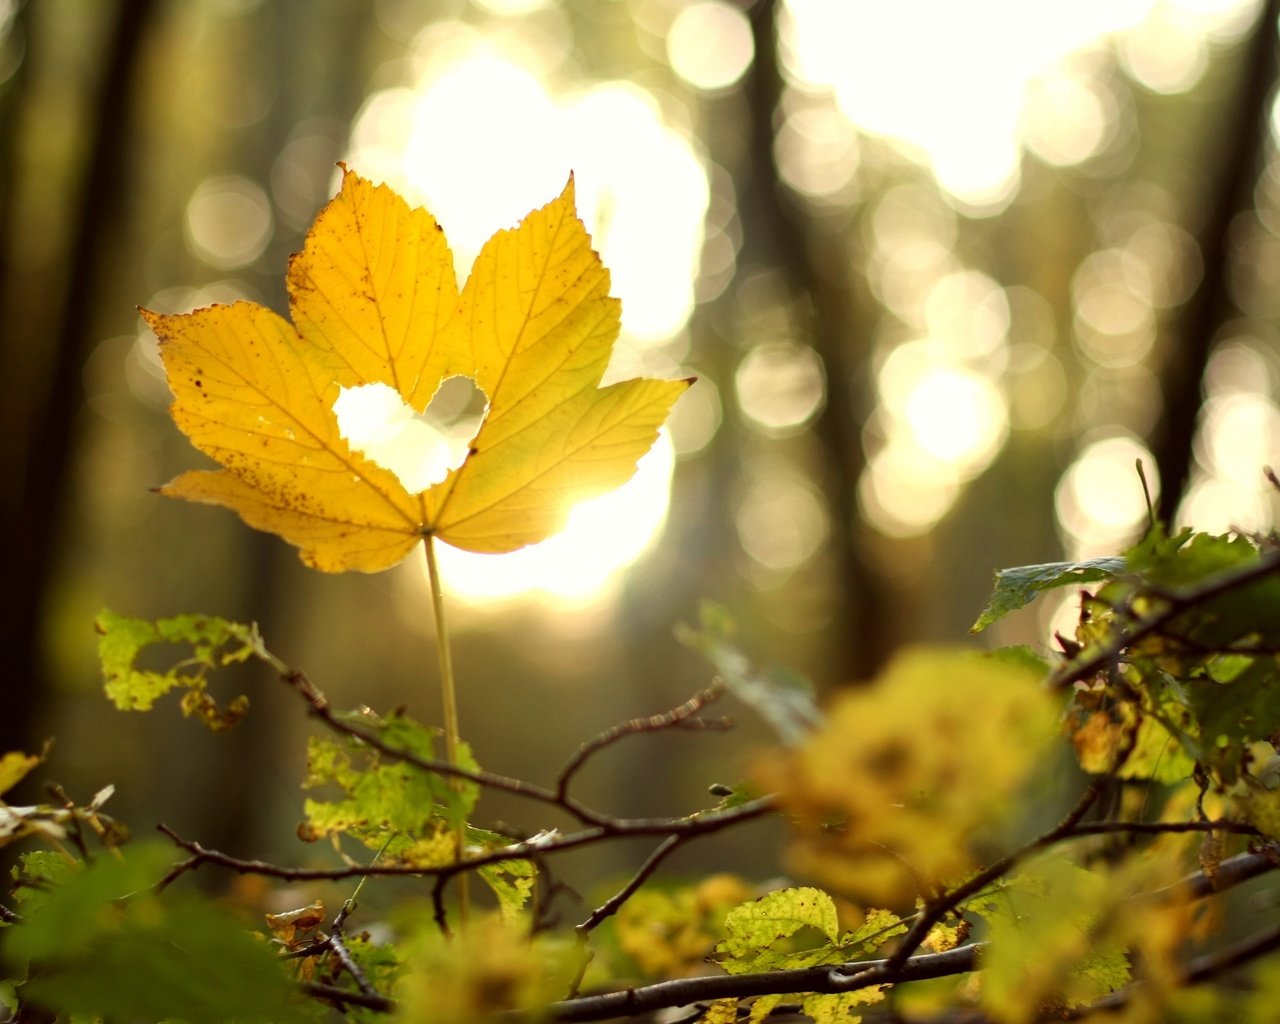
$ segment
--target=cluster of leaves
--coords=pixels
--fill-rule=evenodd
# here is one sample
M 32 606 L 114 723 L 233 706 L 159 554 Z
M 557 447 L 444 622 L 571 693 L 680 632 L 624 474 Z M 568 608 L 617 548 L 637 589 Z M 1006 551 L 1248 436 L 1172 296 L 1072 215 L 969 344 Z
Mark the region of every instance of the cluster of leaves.
M 1027 649 L 905 651 L 878 678 L 819 705 L 800 679 L 751 664 L 724 613 L 711 607 L 681 637 L 713 665 L 718 680 L 678 708 L 622 723 L 584 743 L 549 785 L 484 770 L 451 726 L 441 735 L 400 712 L 336 711 L 307 676 L 270 653 L 254 627 L 194 614 L 146 622 L 104 612 L 97 622 L 107 697 L 122 711 L 145 711 L 176 689 L 185 715 L 225 732 L 249 711 L 243 695 L 221 704 L 208 691 L 212 674 L 251 658 L 270 666 L 324 733 L 309 740 L 300 838 L 310 843 L 304 867 L 239 858 L 162 829 L 171 843 L 135 843 L 103 812 L 110 786 L 81 807 L 55 787 L 48 804 L 14 805 L 1 799 L 43 760 L 17 751 L 0 756 L 0 846 L 26 842 L 0 910 L 0 1001 L 18 1021 L 364 1021 L 601 1020 L 682 1008 L 680 1020 L 761 1022 L 788 1012 L 833 1024 L 879 1019 L 1021 1022 L 1120 1013 L 1129 1021 L 1271 1020 L 1280 990 L 1280 929 L 1232 894 L 1280 864 L 1280 555 L 1275 539 L 1165 532 L 1158 524 L 1125 556 L 1003 570 L 976 632 L 1048 589 L 1081 585 L 1079 626 L 1051 660 Z M 293 323 L 245 302 L 180 316 L 146 315 L 160 337 L 178 424 L 222 469 L 182 474 L 164 493 L 224 505 L 294 544 L 308 564 L 327 571 L 385 569 L 421 541 L 440 539 L 479 551 L 506 551 L 547 535 L 572 499 L 625 480 L 687 381 L 630 381 L 599 388 L 619 319 L 607 278 L 566 193 L 487 245 L 461 292 L 443 236 L 429 215 L 349 173 L 288 273 Z M 590 807 L 572 793 L 575 775 L 602 748 L 658 730 L 726 727 L 702 711 L 728 691 L 762 715 L 779 737 L 739 785 L 711 787 L 720 802 L 686 816 L 631 818 Z M 462 460 L 425 487 L 411 485 L 341 433 L 334 406 L 344 388 L 383 385 L 420 414 L 448 377 L 471 376 L 489 404 Z M 787 819 L 786 880 L 763 887 L 721 874 L 674 889 L 654 881 L 664 860 L 682 846 L 771 814 Z M 561 853 L 639 837 L 654 844 L 646 860 L 572 929 L 558 928 L 564 886 L 551 869 Z M 206 864 L 250 878 L 296 901 L 252 921 L 179 882 Z M 546 812 L 535 831 L 481 828 L 477 816 L 490 789 Z M 467 895 L 473 876 L 490 892 L 483 909 Z M 181 654 L 165 669 L 154 662 L 175 645 Z
M 251 628 L 193 615 L 150 624 L 105 614 L 98 622 L 107 691 L 120 708 L 136 709 L 232 660 L 255 656 L 274 666 L 330 734 L 309 741 L 307 786 L 328 788 L 331 798 L 305 800 L 301 837 L 332 839 L 338 866 L 299 868 L 234 858 L 173 835 L 177 847 L 123 845 L 124 833 L 100 813 L 105 794 L 84 807 L 13 808 L 1 803 L 7 841 L 40 839 L 53 849 L 22 856 L 1 941 L 10 1000 L 88 1019 L 305 1020 L 332 1006 L 358 1019 L 477 1020 L 523 1006 L 562 1020 L 602 1019 L 688 1004 L 706 1021 L 763 1020 L 784 1009 L 821 1021 L 857 1021 L 868 1006 L 892 998 L 900 1013 L 963 1007 L 997 1022 L 1123 1008 L 1129 1020 L 1261 1019 L 1280 978 L 1263 955 L 1280 946 L 1280 929 L 1233 923 L 1244 943 L 1217 953 L 1208 942 L 1234 887 L 1277 864 L 1275 820 L 1280 553 L 1267 542 L 1156 529 L 1080 596 L 1079 628 L 1052 665 L 1024 649 L 907 651 L 867 686 L 841 693 L 795 737 L 796 686 L 753 669 L 716 610 L 685 638 L 743 679 L 755 679 L 754 705 L 780 724 L 780 745 L 757 759 L 749 786 L 767 797 L 728 796 L 721 805 L 685 818 L 632 820 L 587 809 L 568 794 L 569 768 L 554 789 L 491 774 L 467 757 L 455 767 L 435 759 L 436 732 L 398 713 L 336 712 L 305 677 L 274 659 Z M 321 902 L 269 919 L 255 941 L 243 922 L 204 899 L 167 891 L 174 879 L 206 863 L 313 888 L 334 880 L 426 879 L 430 891 L 349 935 L 354 899 L 332 921 Z M 649 883 L 657 864 L 674 846 L 773 811 L 792 822 L 786 868 L 818 883 L 760 890 L 723 874 L 674 890 Z M 638 833 L 662 839 L 645 866 L 571 934 L 548 927 L 545 863 L 561 851 Z M 517 838 L 470 825 L 485 788 L 502 789 L 577 817 L 582 829 Z M 465 873 L 477 873 L 495 893 L 494 909 L 460 921 L 442 889 Z M 709 698 L 615 730 L 583 750 L 637 733 L 696 722 Z M 1040 801 L 1074 778 L 1076 802 L 1054 826 L 1036 831 Z M 190 648 L 169 670 L 138 670 L 138 654 L 161 641 Z M 1034 567 L 1040 586 L 1078 585 L 1078 566 Z M 164 962 L 165 974 L 147 986 L 119 986 L 133 964 Z M 1000 575 L 994 600 L 1015 608 L 1028 573 Z M 1215 987 L 1203 983 L 1257 959 L 1251 987 Z M 11 753 L 0 764 L 6 787 L 34 768 L 40 759 Z M 355 860 L 343 848 L 348 838 L 370 853 Z M 460 855 L 451 838 L 461 824 L 468 840 Z

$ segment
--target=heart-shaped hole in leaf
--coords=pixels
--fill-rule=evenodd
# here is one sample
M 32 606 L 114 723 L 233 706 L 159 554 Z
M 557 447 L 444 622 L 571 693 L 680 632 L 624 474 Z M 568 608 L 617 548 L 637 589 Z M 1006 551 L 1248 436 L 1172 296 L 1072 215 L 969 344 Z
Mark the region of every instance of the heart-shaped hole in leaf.
M 471 377 L 455 376 L 444 380 L 421 415 L 415 412 L 391 386 L 377 383 L 342 389 L 333 407 L 340 433 L 353 450 L 394 473 L 410 492 L 422 491 L 444 480 L 448 473 L 462 464 L 487 408 L 487 399 Z

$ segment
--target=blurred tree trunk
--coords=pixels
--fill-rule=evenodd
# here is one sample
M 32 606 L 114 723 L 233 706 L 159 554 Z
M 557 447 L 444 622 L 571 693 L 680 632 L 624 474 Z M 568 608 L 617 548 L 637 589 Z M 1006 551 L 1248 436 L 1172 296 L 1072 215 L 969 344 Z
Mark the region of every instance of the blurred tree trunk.
M 1184 308 L 1177 331 L 1177 348 L 1168 360 L 1161 375 L 1162 411 L 1151 438 L 1151 448 L 1161 484 L 1158 514 L 1163 521 L 1171 524 L 1189 480 L 1203 375 L 1219 328 L 1229 314 L 1228 284 L 1232 268 L 1229 234 L 1236 216 L 1253 208 L 1253 194 L 1267 143 L 1272 90 L 1277 78 L 1277 21 L 1280 16 L 1280 0 L 1267 0 L 1244 52 L 1240 84 L 1235 101 L 1223 117 L 1221 169 L 1199 239 L 1205 274 L 1198 289 Z
M 364 97 L 363 86 L 369 70 L 360 58 L 361 43 L 374 26 L 372 5 L 333 2 L 298 5 L 289 0 L 272 0 L 251 14 L 256 73 L 270 77 L 267 87 L 273 98 L 264 123 L 245 133 L 241 149 L 227 161 L 267 188 L 281 149 L 299 123 L 315 119 L 332 124 L 335 134 L 331 158 L 321 158 L 315 173 L 328 178 L 347 143 L 345 134 Z M 280 722 L 297 716 L 298 703 L 266 666 L 260 666 L 258 685 L 253 688 L 254 711 L 240 725 L 217 770 L 206 773 L 200 784 L 206 814 L 199 833 L 214 843 L 237 849 L 263 849 L 279 834 L 279 821 L 271 821 L 273 806 L 262 794 L 263 779 L 272 777 L 267 767 L 279 762 Z M 243 593 L 237 603 L 259 624 L 272 650 L 288 651 L 299 626 L 293 613 L 295 589 L 302 570 L 294 549 L 270 534 L 246 529 L 243 534 L 245 565 Z M 268 305 L 289 316 L 282 253 L 301 249 L 302 237 L 277 225 L 277 235 L 258 264 L 263 269 L 258 281 Z
M 884 616 L 890 605 L 886 589 L 859 549 L 856 485 L 867 463 L 861 432 L 871 407 L 868 381 L 870 324 L 860 319 L 849 282 L 850 255 L 840 233 L 821 229 L 784 197 L 774 150 L 775 124 L 783 89 L 777 34 L 777 0 L 759 0 L 748 9 L 756 54 L 743 85 L 749 103 L 750 129 L 746 179 L 740 187 L 744 264 L 749 258 L 774 267 L 784 276 L 794 299 L 807 299 L 811 307 L 807 332 L 826 369 L 827 400 L 813 427 L 826 463 L 817 484 L 826 488 L 832 527 L 825 554 L 837 584 L 826 645 L 831 680 L 844 681 L 868 678 L 886 660 L 895 640 Z
M 0 64 L 4 62 L 6 50 L 18 63 L 7 82 L 0 86 L 0 313 L 4 311 L 16 250 L 13 228 L 17 192 L 15 181 L 18 169 L 19 147 L 19 115 L 28 99 L 31 80 L 28 37 L 29 33 L 30 5 L 20 0 L 12 14 L 8 31 L 0 41 Z M 7 445 L 7 441 L 0 444 L 0 451 Z
M 0 333 L 6 339 L 0 387 L 4 387 L 3 462 L 0 471 L 8 485 L 0 528 L 4 541 L 4 579 L 10 603 L 8 613 L 0 619 L 0 650 L 4 650 L 6 675 L 3 712 L 0 716 L 0 750 L 38 747 L 39 711 L 51 684 L 43 655 L 41 627 L 51 588 L 61 528 L 67 511 L 74 457 L 80 440 L 78 423 L 83 397 L 81 369 L 94 341 L 92 317 L 106 259 L 120 256 L 111 252 L 127 191 L 125 159 L 133 138 L 133 73 L 154 7 L 154 0 L 120 0 L 103 44 L 101 71 L 86 102 L 85 133 L 78 182 L 69 202 L 63 261 L 34 280 L 20 267 L 23 238 L 0 238 L 7 257 L 0 307 Z M 40 20 L 30 18 L 31 35 L 24 63 L 60 60 L 57 46 L 39 44 Z M 8 189 L 22 188 L 15 162 L 20 141 L 6 142 Z M 27 81 L 39 78 L 39 68 L 26 68 Z

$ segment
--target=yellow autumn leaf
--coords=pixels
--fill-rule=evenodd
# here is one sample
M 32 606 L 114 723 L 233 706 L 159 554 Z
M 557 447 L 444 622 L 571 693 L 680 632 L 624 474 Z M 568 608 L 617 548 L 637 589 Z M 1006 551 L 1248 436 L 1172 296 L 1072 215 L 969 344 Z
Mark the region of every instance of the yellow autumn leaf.
M 35 767 L 43 761 L 43 755 L 34 756 L 11 750 L 0 757 L 0 796 L 13 787 Z
M 175 316 L 142 311 L 156 335 L 174 400 L 170 411 L 181 430 L 223 468 L 186 472 L 160 489 L 166 495 L 230 507 L 252 526 L 278 534 L 299 548 L 302 561 L 323 571 L 377 571 L 393 566 L 427 535 L 475 552 L 506 552 L 544 539 L 561 528 L 572 504 L 625 483 L 689 380 L 631 380 L 600 387 L 620 325 L 620 303 L 609 295 L 609 278 L 576 211 L 572 177 L 560 197 L 486 242 L 460 294 L 444 234 L 429 212 L 410 208 L 397 194 L 345 170 L 340 192 L 321 212 L 286 276 L 293 323 L 252 302 L 218 305 Z M 415 413 L 422 413 L 445 379 L 470 376 L 488 399 L 486 413 L 464 461 L 438 484 L 411 492 L 394 472 L 353 448 L 340 431 L 334 407 L 343 389 L 372 384 L 389 386 Z
M 827 709 L 825 724 L 797 748 L 762 758 L 758 773 L 761 784 L 776 791 L 798 827 L 790 852 L 793 869 L 837 890 L 879 903 L 897 903 L 964 877 L 981 865 L 974 844 L 990 841 L 1017 816 L 1018 797 L 1052 753 L 1058 734 L 1058 703 L 1042 686 L 1035 670 L 972 652 L 922 649 L 900 653 L 870 685 L 841 692 Z

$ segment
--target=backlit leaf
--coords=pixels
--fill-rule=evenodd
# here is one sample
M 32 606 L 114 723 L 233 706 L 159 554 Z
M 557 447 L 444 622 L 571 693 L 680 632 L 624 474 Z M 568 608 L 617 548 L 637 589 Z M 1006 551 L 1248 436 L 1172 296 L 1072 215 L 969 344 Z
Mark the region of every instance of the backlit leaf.
M 207 675 L 215 669 L 256 657 L 280 670 L 281 664 L 265 648 L 255 625 L 236 623 L 215 616 L 187 614 L 152 621 L 125 617 L 104 609 L 94 621 L 99 636 L 98 651 L 104 676 L 106 696 L 121 710 L 149 710 L 158 699 L 173 689 L 186 688 L 181 707 L 186 716 L 198 718 L 216 732 L 233 727 L 248 711 L 248 697 L 236 696 L 223 708 L 207 692 Z M 137 667 L 138 657 L 149 647 L 174 644 L 190 650 L 164 672 Z
M 788 937 L 805 927 L 813 928 L 834 943 L 838 935 L 838 922 L 835 904 L 828 894 L 816 888 L 803 887 L 775 891 L 734 909 L 726 916 L 725 925 L 728 935 L 718 948 L 731 956 L 769 947 L 780 939 Z
M 0 759 L 0 796 L 17 784 L 23 778 L 36 766 L 41 763 L 43 757 L 12 751 L 4 754 Z
M 726 938 L 716 946 L 716 959 L 730 974 L 745 974 L 765 971 L 842 964 L 856 960 L 907 929 L 899 918 L 887 910 L 870 910 L 860 927 L 839 937 L 836 905 L 827 893 L 809 886 L 776 891 L 730 911 L 725 920 Z M 815 944 L 813 932 L 820 934 L 827 941 Z
M 609 279 L 575 210 L 572 178 L 559 198 L 528 215 L 516 229 L 497 232 L 482 249 L 459 295 L 449 248 L 436 221 L 392 192 L 346 171 L 340 192 L 320 213 L 287 279 L 293 323 L 253 303 L 214 306 L 183 315 L 142 314 L 156 333 L 174 400 L 171 415 L 195 445 L 223 468 L 187 472 L 161 489 L 164 494 L 233 508 L 248 524 L 277 534 L 298 547 L 305 563 L 326 571 L 378 571 L 397 563 L 426 535 L 477 552 L 506 552 L 543 539 L 561 528 L 573 503 L 625 483 L 689 380 L 634 380 L 599 386 L 619 330 L 619 302 L 609 296 Z M 396 474 L 354 448 L 341 433 L 333 407 L 343 388 L 381 383 L 420 414 L 446 378 L 469 376 L 488 398 L 488 408 L 464 462 L 437 485 L 411 492 Z
M 530 899 L 536 879 L 537 870 L 533 862 L 521 859 L 498 862 L 480 867 L 477 872 L 498 900 L 499 909 L 505 920 L 514 921 Z
M 995 574 L 995 589 L 988 603 L 969 631 L 979 633 L 1006 615 L 1030 603 L 1040 592 L 1065 586 L 1076 585 L 1110 578 L 1125 570 L 1125 559 L 1118 557 L 1103 557 L 1074 562 L 1056 562 L 1002 569 Z

